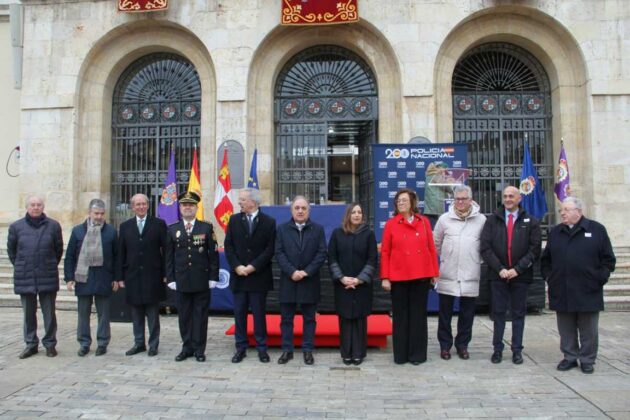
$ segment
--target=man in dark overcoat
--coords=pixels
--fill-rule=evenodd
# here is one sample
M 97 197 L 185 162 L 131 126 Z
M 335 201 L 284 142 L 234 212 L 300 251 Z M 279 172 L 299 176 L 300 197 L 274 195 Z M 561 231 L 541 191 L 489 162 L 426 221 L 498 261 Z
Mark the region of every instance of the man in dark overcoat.
M 168 243 L 166 257 L 166 267 L 169 282 L 175 282 L 178 298 L 178 313 L 180 334 L 182 339 L 182 350 L 174 359 L 179 362 L 184 360 L 194 355 L 198 362 L 206 361 L 205 352 L 207 337 L 208 315 L 210 300 L 209 281 L 217 281 L 219 274 L 219 259 L 216 240 L 212 224 L 195 218 L 200 200 L 199 194 L 192 192 L 187 192 L 180 195 L 178 199 L 182 220 L 168 227 Z
M 149 333 L 149 356 L 155 356 L 158 352 L 160 331 L 159 308 L 159 302 L 166 298 L 165 285 L 166 280 L 165 259 L 167 236 L 167 227 L 163 220 L 148 215 L 149 203 L 148 197 L 143 194 L 136 194 L 131 199 L 130 204 L 136 216 L 120 224 L 116 276 L 119 282 L 119 287 L 126 287 L 126 301 L 130 305 L 133 325 L 134 344 L 125 354 L 130 356 L 147 350 L 145 343 L 145 317 L 147 321 Z
M 267 364 L 270 360 L 267 350 L 266 301 L 268 291 L 273 290 L 272 260 L 274 249 L 276 230 L 275 219 L 263 213 L 260 209 L 261 195 L 259 190 L 250 188 L 239 191 L 239 204 L 242 213 L 232 215 L 228 225 L 225 241 L 225 254 L 231 269 L 230 285 L 234 298 L 235 331 L 236 351 L 232 358 L 232 363 L 240 363 L 245 356 L 248 345 L 247 328 L 247 321 L 248 309 L 251 308 L 254 326 L 254 334 L 259 360 Z
M 541 270 L 548 283 L 549 303 L 550 309 L 556 311 L 558 329 L 560 336 L 560 348 L 565 356 L 556 368 L 561 371 L 566 371 L 578 366 L 578 359 L 583 373 L 589 374 L 593 373 L 598 349 L 598 324 L 599 312 L 604 309 L 603 288 L 615 268 L 616 260 L 610 240 L 604 226 L 583 216 L 583 201 L 574 197 L 567 197 L 563 202 L 560 209 L 561 223 L 550 231 L 547 244 L 541 259 Z
M 114 269 L 117 252 L 117 232 L 115 228 L 105 222 L 105 203 L 99 199 L 92 199 L 88 207 L 89 214 L 87 220 L 73 228 L 66 252 L 64 264 L 64 277 L 69 291 L 75 290 L 78 305 L 77 340 L 79 344 L 78 356 L 83 357 L 88 354 L 92 341 L 90 329 L 90 317 L 92 310 L 92 304 L 95 303 L 98 317 L 97 332 L 97 347 L 95 355 L 100 356 L 105 354 L 111 337 L 110 324 L 110 297 L 118 288 L 118 283 L 114 278 Z
M 35 195 L 29 195 L 26 200 L 26 215 L 9 226 L 7 245 L 8 256 L 14 268 L 14 292 L 20 296 L 24 319 L 24 339 L 26 346 L 19 356 L 21 360 L 38 353 L 39 339 L 37 335 L 37 308 L 38 298 L 44 320 L 45 334 L 41 341 L 45 348 L 47 357 L 53 357 L 57 355 L 56 347 L 57 341 L 56 336 L 57 326 L 55 306 L 57 292 L 59 288 L 59 277 L 58 266 L 63 253 L 63 244 L 62 231 L 59 223 L 44 213 L 44 201 L 42 197 Z
M 276 236 L 275 251 L 276 258 L 281 270 L 279 290 L 279 297 L 281 316 L 282 354 L 278 360 L 278 364 L 284 364 L 293 358 L 293 322 L 297 305 L 300 305 L 303 318 L 303 336 L 302 347 L 304 362 L 309 365 L 314 363 L 313 353 L 316 324 L 316 310 L 320 297 L 320 270 L 327 258 L 327 250 L 324 230 L 322 226 L 310 220 L 310 204 L 304 196 L 296 196 L 291 205 L 292 219 L 278 227 Z
M 541 252 L 541 233 L 539 221 L 520 207 L 521 196 L 518 188 L 509 185 L 503 191 L 503 205 L 487 218 L 481 234 L 480 249 L 483 260 L 487 263 L 492 297 L 492 313 L 494 325 L 492 363 L 501 363 L 504 346 L 503 339 L 508 308 L 512 311 L 512 336 L 511 347 L 513 364 L 523 364 L 522 352 L 528 289 L 533 280 L 533 267 Z

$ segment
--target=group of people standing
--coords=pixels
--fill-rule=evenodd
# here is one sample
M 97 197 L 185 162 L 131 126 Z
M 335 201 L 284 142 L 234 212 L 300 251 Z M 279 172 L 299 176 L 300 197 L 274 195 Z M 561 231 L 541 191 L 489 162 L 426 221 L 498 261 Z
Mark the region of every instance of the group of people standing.
M 494 323 L 492 363 L 502 362 L 507 311 L 512 317 L 512 363 L 523 364 L 523 338 L 529 284 L 533 281 L 533 269 L 541 253 L 541 223 L 521 207 L 519 189 L 510 186 L 503 190 L 502 205 L 488 217 L 481 213 L 468 185 L 454 187 L 454 202 L 432 228 L 428 218 L 420 214 L 417 195 L 412 189 L 400 189 L 394 197 L 394 216 L 386 222 L 381 243 L 380 270 L 381 287 L 391 293 L 394 363 L 419 365 L 427 360 L 427 305 L 429 290 L 434 287 L 439 296 L 438 338 L 441 358 L 449 361 L 453 345 L 460 359 L 468 359 L 483 260 L 487 264 L 492 296 L 491 312 Z M 273 289 L 272 258 L 280 267 L 279 296 L 281 318 L 282 352 L 277 363 L 286 365 L 294 356 L 294 319 L 298 306 L 303 319 L 302 353 L 305 365 L 313 364 L 317 304 L 320 298 L 320 270 L 327 261 L 334 286 L 335 306 L 339 319 L 341 357 L 344 364 L 361 365 L 367 352 L 367 318 L 372 310 L 373 285 L 377 276 L 378 251 L 374 233 L 367 224 L 360 203 L 348 205 L 340 227 L 334 230 L 327 245 L 323 227 L 311 220 L 309 200 L 299 195 L 291 202 L 291 219 L 277 227 L 274 219 L 260 210 L 260 192 L 254 188 L 239 191 L 240 213 L 231 216 L 225 238 L 225 254 L 231 270 L 230 286 L 234 296 L 235 340 L 236 350 L 231 361 L 238 364 L 246 357 L 248 348 L 247 319 L 251 310 L 258 358 L 263 364 L 271 361 L 267 349 L 266 301 L 268 292 Z M 105 222 L 105 203 L 98 199 L 90 201 L 87 221 L 73 228 L 65 257 L 64 276 L 69 290 L 74 290 L 78 298 L 78 356 L 86 356 L 92 344 L 89 317 L 95 302 L 98 316 L 96 356 L 105 355 L 110 339 L 108 296 L 120 288 L 125 288 L 132 315 L 134 343 L 126 355 L 148 351 L 149 357 L 158 354 L 160 328 L 158 303 L 165 298 L 165 283 L 174 283 L 178 296 L 178 310 L 182 349 L 174 360 L 181 361 L 194 356 L 199 363 L 205 361 L 210 281 L 218 279 L 219 257 L 212 224 L 195 218 L 200 197 L 191 191 L 178 197 L 182 220 L 170 226 L 148 214 L 149 198 L 138 193 L 130 200 L 135 216 L 121 224 L 119 233 Z M 584 373 L 592 373 L 597 353 L 598 314 L 603 308 L 603 287 L 615 266 L 615 257 L 604 226 L 583 216 L 581 200 L 569 196 L 560 206 L 561 223 L 550 231 L 541 262 L 543 276 L 548 281 L 550 309 L 556 311 L 563 358 L 557 369 L 568 370 L 579 365 Z M 64 251 L 60 224 L 45 216 L 43 199 L 32 195 L 26 202 L 27 215 L 9 227 L 8 252 L 15 269 L 15 292 L 22 296 L 25 348 L 19 358 L 27 358 L 38 352 L 36 311 L 38 295 L 46 329 L 43 344 L 49 357 L 56 356 L 55 296 L 59 288 L 57 267 Z M 457 332 L 454 338 L 451 323 L 456 298 L 460 298 Z M 145 343 L 145 318 L 148 323 L 149 337 Z

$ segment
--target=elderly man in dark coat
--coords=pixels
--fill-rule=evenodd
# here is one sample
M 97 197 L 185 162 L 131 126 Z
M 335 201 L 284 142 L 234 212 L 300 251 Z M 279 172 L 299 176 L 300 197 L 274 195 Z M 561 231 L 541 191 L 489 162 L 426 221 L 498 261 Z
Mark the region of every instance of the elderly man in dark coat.
M 316 308 L 320 298 L 320 269 L 326 260 L 327 250 L 324 230 L 322 226 L 310 220 L 310 204 L 303 196 L 296 196 L 291 205 L 292 219 L 278 227 L 277 231 L 275 249 L 276 259 L 281 269 L 279 297 L 281 316 L 282 354 L 278 360 L 278 364 L 285 364 L 293 358 L 293 322 L 297 305 L 300 305 L 303 318 L 303 336 L 302 347 L 304 362 L 311 366 L 314 362 L 313 353 L 316 324 Z
M 64 264 L 64 277 L 69 291 L 74 290 L 77 297 L 78 309 L 77 338 L 79 345 L 78 356 L 83 357 L 88 354 L 92 341 L 90 329 L 90 317 L 94 301 L 98 316 L 96 357 L 105 354 L 111 337 L 110 324 L 110 298 L 112 291 L 118 290 L 118 284 L 114 279 L 114 268 L 117 251 L 117 232 L 115 228 L 105 222 L 105 203 L 99 199 L 92 199 L 88 205 L 89 215 L 85 222 L 74 227 L 69 241 Z
M 263 213 L 259 208 L 261 199 L 259 190 L 248 188 L 239 191 L 239 204 L 241 208 L 241 213 L 232 215 L 228 225 L 225 241 L 225 254 L 231 269 L 230 285 L 234 298 L 235 335 L 236 351 L 232 358 L 232 363 L 239 363 L 246 355 L 246 350 L 248 346 L 247 327 L 248 307 L 252 310 L 254 329 L 254 334 L 259 360 L 267 364 L 270 360 L 267 350 L 266 301 L 268 291 L 273 290 L 272 260 L 274 249 L 276 230 L 276 223 L 273 218 Z
M 23 360 L 37 353 L 39 342 L 37 334 L 37 301 L 38 297 L 44 320 L 45 334 L 41 342 L 46 349 L 46 356 L 53 357 L 57 355 L 56 347 L 57 341 L 56 337 L 57 325 L 55 309 L 56 294 L 59 289 L 59 277 L 58 266 L 63 253 L 63 244 L 62 231 L 58 222 L 44 215 L 44 201 L 41 197 L 33 195 L 26 199 L 26 216 L 10 225 L 8 234 L 7 249 L 9 258 L 14 267 L 14 292 L 20 295 L 24 316 L 24 340 L 27 346 L 18 357 Z
M 578 366 L 578 359 L 583 373 L 589 374 L 593 373 L 598 347 L 598 325 L 599 311 L 604 310 L 603 288 L 615 266 L 616 260 L 609 237 L 604 226 L 583 216 L 581 200 L 570 196 L 563 201 L 560 208 L 561 223 L 550 231 L 547 244 L 541 259 L 541 270 L 548 283 L 549 308 L 556 311 L 558 329 L 560 336 L 560 348 L 565 357 L 556 368 L 562 372 Z
M 145 338 L 145 316 L 148 324 L 149 334 L 148 343 L 149 347 L 148 356 L 156 356 L 158 352 L 160 330 L 159 313 L 159 302 L 166 298 L 165 284 L 166 280 L 165 257 L 167 238 L 167 227 L 163 220 L 148 215 L 149 203 L 148 197 L 143 194 L 137 194 L 132 197 L 130 203 L 136 216 L 120 224 L 118 255 L 117 259 L 116 274 L 120 287 L 126 288 L 126 301 L 131 306 L 134 340 L 134 345 L 125 354 L 129 356 L 146 351 Z
M 168 243 L 166 257 L 166 266 L 169 282 L 175 282 L 178 296 L 178 312 L 180 335 L 182 339 L 182 351 L 175 357 L 175 361 L 180 362 L 194 355 L 198 363 L 206 360 L 205 352 L 207 341 L 208 314 L 210 302 L 210 294 L 209 287 L 210 281 L 218 281 L 219 271 L 219 259 L 216 240 L 212 224 L 196 219 L 198 204 L 201 200 L 200 195 L 190 191 L 179 195 L 178 199 L 182 220 L 168 226 Z

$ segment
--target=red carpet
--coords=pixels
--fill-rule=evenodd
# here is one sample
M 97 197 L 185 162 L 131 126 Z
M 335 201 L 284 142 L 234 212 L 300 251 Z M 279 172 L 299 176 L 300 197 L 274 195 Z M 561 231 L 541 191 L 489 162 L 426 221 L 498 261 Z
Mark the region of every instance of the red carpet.
M 321 347 L 339 347 L 339 328 L 337 315 L 320 315 L 318 314 L 316 318 L 317 324 L 316 330 L 315 345 Z M 387 343 L 387 336 L 392 335 L 392 326 L 391 321 L 388 315 L 370 315 L 368 318 L 368 347 L 386 347 Z M 276 314 L 270 314 L 266 316 L 267 320 L 268 339 L 267 344 L 271 347 L 279 347 L 281 344 L 280 321 L 280 315 Z M 294 345 L 299 346 L 302 340 L 302 332 L 303 324 L 301 315 L 296 315 L 294 322 Z M 250 345 L 255 345 L 255 340 L 253 336 L 253 318 L 251 314 L 248 317 L 248 327 L 247 332 Z M 224 333 L 227 335 L 234 335 L 235 326 L 233 325 Z

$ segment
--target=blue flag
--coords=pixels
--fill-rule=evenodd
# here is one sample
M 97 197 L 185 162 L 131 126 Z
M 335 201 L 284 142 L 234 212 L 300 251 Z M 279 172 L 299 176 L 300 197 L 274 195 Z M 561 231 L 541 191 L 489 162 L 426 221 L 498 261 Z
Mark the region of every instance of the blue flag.
M 254 152 L 252 159 L 249 177 L 248 180 L 248 188 L 260 189 L 259 188 L 259 187 L 257 175 L 257 149 L 255 149 Z
M 521 206 L 528 212 L 536 218 L 541 219 L 547 212 L 547 207 L 545 199 L 545 194 L 539 181 L 534 165 L 533 165 L 529 151 L 528 143 L 525 141 L 525 148 L 520 186 L 520 193 L 522 197 Z
M 175 149 L 173 146 L 171 149 L 168 173 L 162 193 L 160 198 L 160 202 L 158 208 L 158 217 L 164 220 L 169 225 L 178 221 L 179 219 L 179 210 L 176 178 L 175 161 Z

